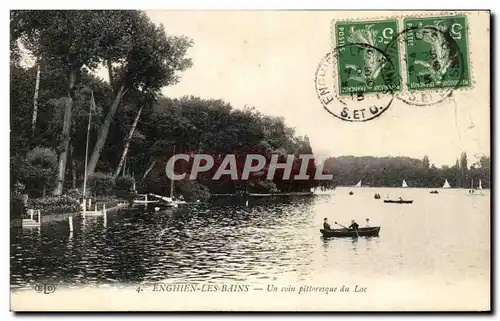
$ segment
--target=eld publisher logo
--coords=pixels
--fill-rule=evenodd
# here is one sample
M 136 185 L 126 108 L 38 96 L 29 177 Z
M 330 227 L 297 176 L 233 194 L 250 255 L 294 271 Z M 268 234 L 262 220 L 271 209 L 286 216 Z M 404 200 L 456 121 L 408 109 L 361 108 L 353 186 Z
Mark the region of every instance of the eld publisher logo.
M 39 293 L 48 294 L 55 292 L 56 288 L 56 286 L 52 284 L 38 284 L 36 285 L 35 286 L 35 291 Z

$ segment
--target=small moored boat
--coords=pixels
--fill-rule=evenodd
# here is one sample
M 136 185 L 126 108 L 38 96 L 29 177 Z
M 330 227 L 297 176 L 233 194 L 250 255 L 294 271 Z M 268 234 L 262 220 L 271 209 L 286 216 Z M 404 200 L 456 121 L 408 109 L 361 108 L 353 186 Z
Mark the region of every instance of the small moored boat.
M 403 204 L 412 204 L 413 202 L 413 200 L 384 200 L 384 203 L 388 203 Z
M 374 236 L 378 236 L 381 227 L 380 226 L 376 227 L 359 228 L 357 231 L 344 228 L 340 229 L 336 229 L 328 230 L 320 229 L 321 234 L 325 237 L 343 237 Z

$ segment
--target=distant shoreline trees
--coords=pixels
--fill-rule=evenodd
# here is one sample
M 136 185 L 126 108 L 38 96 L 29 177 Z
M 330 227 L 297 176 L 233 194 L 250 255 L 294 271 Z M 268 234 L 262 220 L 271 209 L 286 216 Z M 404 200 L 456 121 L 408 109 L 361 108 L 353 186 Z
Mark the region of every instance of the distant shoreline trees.
M 326 159 L 325 164 L 325 173 L 334 175 L 333 181 L 328 183 L 332 186 L 353 186 L 361 179 L 364 186 L 381 187 L 400 187 L 404 179 L 410 187 L 420 187 L 437 188 L 442 187 L 447 178 L 452 188 L 470 188 L 472 179 L 474 182 L 474 188 L 477 188 L 479 179 L 481 180 L 483 188 L 489 188 L 491 183 L 490 157 L 483 155 L 478 162 L 468 167 L 468 161 L 466 152 L 463 152 L 454 166 L 444 166 L 437 168 L 434 164 L 430 165 L 429 157 L 425 155 L 422 160 L 408 157 L 379 157 L 365 156 L 361 157 L 349 156 L 334 157 Z

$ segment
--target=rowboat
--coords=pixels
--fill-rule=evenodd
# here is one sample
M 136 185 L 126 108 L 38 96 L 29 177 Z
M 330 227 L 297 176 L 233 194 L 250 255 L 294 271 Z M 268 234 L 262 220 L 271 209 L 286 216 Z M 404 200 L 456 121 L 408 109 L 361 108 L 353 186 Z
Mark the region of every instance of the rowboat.
M 384 200 L 384 203 L 388 203 L 403 204 L 412 204 L 413 202 L 413 200 Z
M 344 229 L 336 229 L 328 230 L 320 229 L 321 234 L 325 237 L 343 237 L 374 236 L 378 236 L 381 227 L 379 226 L 377 227 L 360 228 L 356 231 L 343 228 Z

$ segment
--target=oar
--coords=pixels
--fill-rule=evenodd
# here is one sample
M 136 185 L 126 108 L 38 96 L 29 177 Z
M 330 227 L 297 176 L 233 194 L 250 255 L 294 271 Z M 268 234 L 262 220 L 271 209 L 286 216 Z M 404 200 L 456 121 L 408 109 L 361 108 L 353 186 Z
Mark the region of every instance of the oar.
M 336 222 L 334 222 L 334 223 L 347 229 L 349 229 L 343 225 Z
M 348 228 L 343 225 L 336 222 L 334 223 L 338 225 L 339 225 L 347 229 L 350 229 Z M 357 229 L 355 229 L 357 236 L 358 237 L 359 237 L 359 233 L 358 233 Z

